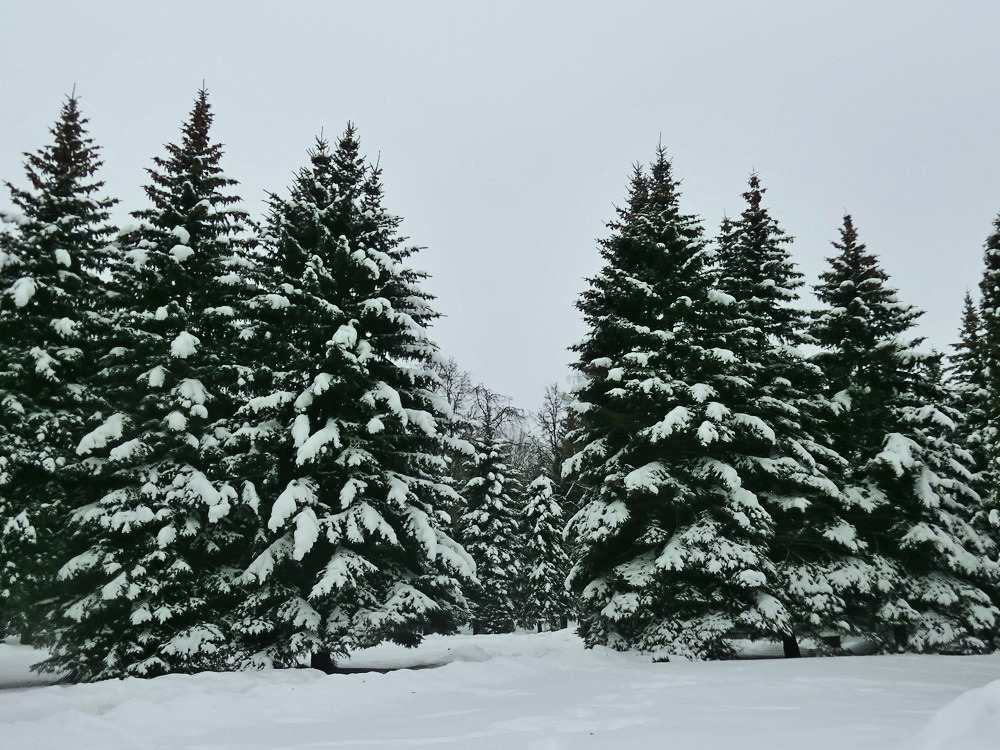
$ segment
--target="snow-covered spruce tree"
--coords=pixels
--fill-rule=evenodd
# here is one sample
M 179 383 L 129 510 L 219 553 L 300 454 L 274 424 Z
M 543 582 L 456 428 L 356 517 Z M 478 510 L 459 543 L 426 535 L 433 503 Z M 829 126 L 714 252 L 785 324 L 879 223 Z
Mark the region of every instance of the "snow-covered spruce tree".
M 985 425 L 981 440 L 985 451 L 986 475 L 990 488 L 990 503 L 995 506 L 1000 504 L 1000 432 L 1000 214 L 994 221 L 994 230 L 986 240 L 984 251 L 984 270 L 980 285 L 980 310 L 982 329 L 979 352 L 984 369 L 983 374 L 987 400 Z
M 987 385 L 982 319 L 971 294 L 967 292 L 964 299 L 961 325 L 958 342 L 953 346 L 953 353 L 948 357 L 947 378 L 952 405 L 959 413 L 958 439 L 960 443 L 970 454 L 972 458 L 970 465 L 976 475 L 973 487 L 986 501 L 995 503 L 999 499 L 992 490 L 998 480 L 995 471 L 991 475 L 988 438 L 991 431 L 988 416 L 990 406 Z
M 585 486 L 584 505 L 568 524 L 577 545 L 568 583 L 581 595 L 581 633 L 587 643 L 713 658 L 733 656 L 733 637 L 781 638 L 791 631 L 790 615 L 778 597 L 779 579 L 768 555 L 773 533 L 773 518 L 743 480 L 760 472 L 765 460 L 775 462 L 775 427 L 754 413 L 756 373 L 735 356 L 742 335 L 736 300 L 717 288 L 712 253 L 707 251 L 698 219 L 680 212 L 677 184 L 662 148 L 647 173 L 637 166 L 631 181 L 628 201 L 600 248 L 605 265 L 578 302 L 590 330 L 576 349 L 582 382 L 577 394 L 583 425 L 574 435 L 579 450 L 563 468 Z
M 166 145 L 167 156 L 154 159 L 145 191 L 152 206 L 132 214 L 139 222 L 121 235 L 127 261 L 114 283 L 118 291 L 115 327 L 96 382 L 112 407 L 101 425 L 83 437 L 77 448 L 105 490 L 73 513 L 75 555 L 62 566 L 58 619 L 49 635 L 53 654 L 46 667 L 65 671 L 74 681 L 131 675 L 144 676 L 229 666 L 232 662 L 226 621 L 233 606 L 233 585 L 252 515 L 221 471 L 224 447 L 216 427 L 234 411 L 240 385 L 241 320 L 234 313 L 248 290 L 251 267 L 246 215 L 231 190 L 235 183 L 220 170 L 221 146 L 210 141 L 211 111 L 205 90 L 201 90 L 177 144 Z
M 956 411 L 947 405 L 936 356 L 918 352 L 919 340 L 905 339 L 920 312 L 900 303 L 876 257 L 861 244 L 850 216 L 846 216 L 830 267 L 815 290 L 825 309 L 818 311 L 811 332 L 824 350 L 815 357 L 827 374 L 831 397 L 844 406 L 831 423 L 836 449 L 850 461 L 846 490 L 860 509 L 853 521 L 873 560 L 883 572 L 868 629 L 887 648 L 927 651 L 949 650 L 974 651 L 985 649 L 1000 615 L 983 589 L 996 585 L 997 565 L 989 556 L 990 544 L 971 524 L 982 502 L 970 485 L 974 478 L 968 467 L 970 456 L 955 443 Z
M 887 286 L 888 278 L 875 257 L 859 242 L 851 217 L 845 215 L 840 241 L 832 243 L 838 252 L 830 261 L 831 268 L 822 274 L 816 292 L 825 307 L 815 313 L 810 331 L 816 343 L 825 349 L 814 357 L 827 377 L 834 401 L 845 407 L 831 424 L 835 444 L 852 465 L 857 466 L 859 457 L 865 460 L 881 449 L 885 435 L 884 428 L 894 409 L 891 396 L 906 389 L 912 368 L 904 367 L 904 352 L 913 354 L 920 341 L 908 341 L 900 338 L 910 330 L 921 313 L 899 302 L 895 290 Z
M 742 486 L 755 494 L 776 520 L 770 555 L 780 574 L 780 597 L 792 614 L 793 627 L 784 640 L 786 655 L 798 656 L 797 636 L 816 636 L 859 630 L 859 621 L 870 607 L 870 591 L 875 587 L 879 572 L 864 559 L 864 547 L 848 519 L 852 511 L 839 486 L 846 462 L 831 447 L 826 425 L 834 406 L 824 397 L 822 371 L 799 351 L 807 324 L 805 312 L 797 305 L 802 278 L 789 256 L 790 239 L 762 202 L 764 191 L 756 174 L 752 174 L 743 197 L 747 205 L 737 220 L 724 220 L 719 240 L 720 288 L 736 300 L 733 308 L 740 326 L 733 350 L 747 367 L 745 377 L 752 378 L 745 411 L 770 426 L 771 446 L 762 452 L 758 444 L 741 467 Z
M 554 482 L 543 473 L 528 485 L 522 523 L 524 540 L 522 565 L 523 573 L 523 608 L 518 620 L 527 627 L 536 626 L 540 631 L 545 624 L 551 629 L 566 626 L 573 603 L 565 584 L 569 566 L 563 535 L 564 520 L 562 509 L 554 493 Z
M 420 284 L 426 276 L 409 265 L 414 249 L 398 233 L 399 219 L 385 212 L 379 171 L 366 164 L 353 126 L 349 126 L 333 150 L 320 139 L 286 198 L 273 196 L 264 247 L 272 288 L 251 302 L 258 312 L 249 344 L 260 353 L 251 389 L 255 395 L 243 408 L 231 440 L 251 446 L 244 461 L 233 462 L 234 471 L 246 480 L 248 493 L 260 499 L 261 527 L 243 576 L 236 637 L 250 664 L 288 667 L 306 663 L 332 670 L 335 658 L 385 640 L 415 646 L 425 632 L 452 631 L 466 618 L 460 579 L 475 576 L 471 559 L 447 533 L 443 503 L 459 501 L 447 478 L 447 428 L 451 412 L 435 391 L 436 379 L 429 366 L 438 353 L 426 330 L 437 316 Z
M 513 631 L 520 611 L 522 539 L 515 498 L 520 491 L 520 483 L 507 462 L 509 447 L 503 431 L 520 415 L 507 398 L 480 385 L 475 388 L 471 414 L 477 428 L 471 440 L 475 450 L 474 464 L 470 469 L 472 475 L 464 487 L 465 508 L 459 519 L 459 539 L 475 563 L 479 580 L 471 583 L 468 591 L 471 613 L 470 621 L 474 633 L 504 633 Z
M 63 529 L 68 512 L 80 503 L 79 494 L 85 483 L 76 470 L 75 445 L 89 416 L 99 409 L 100 400 L 87 383 L 103 326 L 106 288 L 99 275 L 111 264 L 113 230 L 109 224 L 109 210 L 116 202 L 103 196 L 103 184 L 96 175 L 101 163 L 98 149 L 90 139 L 75 96 L 68 97 L 51 132 L 53 142 L 25 158 L 26 190 L 7 183 L 15 210 L 0 216 L 12 230 L 0 232 L 0 632 L 18 633 L 28 642 L 42 612 L 37 604 L 47 596 L 64 547 Z

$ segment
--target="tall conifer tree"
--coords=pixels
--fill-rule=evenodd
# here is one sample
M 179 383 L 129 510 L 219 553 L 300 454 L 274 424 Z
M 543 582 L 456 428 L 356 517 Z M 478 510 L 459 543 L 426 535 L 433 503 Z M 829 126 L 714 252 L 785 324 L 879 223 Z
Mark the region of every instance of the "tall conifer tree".
M 719 241 L 720 288 L 736 300 L 734 307 L 740 327 L 735 352 L 747 367 L 747 377 L 753 378 L 747 411 L 771 427 L 773 438 L 770 447 L 751 455 L 743 472 L 743 486 L 755 493 L 776 520 L 770 555 L 780 572 L 781 598 L 793 613 L 793 628 L 783 636 L 787 655 L 798 655 L 797 637 L 850 629 L 851 611 L 859 600 L 859 591 L 873 587 L 872 573 L 861 557 L 864 547 L 848 518 L 850 507 L 839 486 L 846 461 L 831 448 L 826 423 L 833 407 L 823 396 L 823 372 L 802 355 L 797 345 L 803 342 L 807 318 L 798 303 L 798 288 L 802 286 L 801 274 L 794 267 L 788 250 L 791 241 L 763 204 L 764 189 L 754 173 L 743 196 L 747 205 L 738 219 L 724 221 Z
M 1000 505 L 1000 425 L 1000 214 L 994 221 L 994 230 L 987 238 L 984 250 L 984 270 L 980 285 L 980 309 L 982 329 L 979 345 L 979 354 L 983 368 L 982 376 L 986 393 L 986 410 L 982 440 L 991 505 Z
M 828 375 L 831 396 L 843 407 L 831 425 L 836 447 L 851 462 L 847 491 L 858 509 L 854 522 L 868 549 L 870 563 L 883 573 L 873 593 L 868 631 L 888 648 L 930 651 L 945 649 L 983 650 L 1000 615 L 983 589 L 993 586 L 998 573 L 988 540 L 976 532 L 971 523 L 982 502 L 971 486 L 974 478 L 955 436 L 957 413 L 949 406 L 940 381 L 939 357 L 919 352 L 920 339 L 906 339 L 921 312 L 900 303 L 876 257 L 861 244 L 850 216 L 845 217 L 837 252 L 815 291 L 825 307 L 818 312 L 812 331 L 823 350 L 816 358 Z
M 992 489 L 997 481 L 989 461 L 989 437 L 991 430 L 988 415 L 990 406 L 985 359 L 982 318 L 971 294 L 967 292 L 964 299 L 961 325 L 958 342 L 954 345 L 952 354 L 948 359 L 948 383 L 953 405 L 958 412 L 960 419 L 957 433 L 960 443 L 969 453 L 969 466 L 976 474 L 973 486 L 985 501 L 995 503 L 998 499 Z
M 151 207 L 133 213 L 139 223 L 122 231 L 127 262 L 116 280 L 118 306 L 97 382 L 112 405 L 102 424 L 82 438 L 77 448 L 105 489 L 74 514 L 76 554 L 59 571 L 64 583 L 48 666 L 85 680 L 224 667 L 232 663 L 226 619 L 250 512 L 222 470 L 225 462 L 217 426 L 235 410 L 242 376 L 240 330 L 247 324 L 234 313 L 252 285 L 247 218 L 220 165 L 222 148 L 210 138 L 212 115 L 206 92 L 201 90 L 177 144 L 166 145 L 166 156 L 155 158 L 145 190 Z
M 436 379 L 429 366 L 437 351 L 426 330 L 437 316 L 420 284 L 426 276 L 409 265 L 414 249 L 398 234 L 400 220 L 386 212 L 379 170 L 364 161 L 355 129 L 350 125 L 333 150 L 321 139 L 293 183 L 289 198 L 273 197 L 264 248 L 271 287 L 251 301 L 256 320 L 249 345 L 260 353 L 250 390 L 255 395 L 244 407 L 232 440 L 250 446 L 233 468 L 259 502 L 261 527 L 242 579 L 243 601 L 238 609 L 238 643 L 252 664 L 292 667 L 308 659 L 316 668 L 331 669 L 337 656 L 387 640 L 414 646 L 425 632 L 453 630 L 466 616 L 460 580 L 474 575 L 472 561 L 446 531 L 442 504 L 459 500 L 447 479 L 446 434 L 450 412 L 434 392 Z
M 98 354 L 95 343 L 106 326 L 104 297 L 107 291 L 100 275 L 107 271 L 114 257 L 109 212 L 115 201 L 104 196 L 104 183 L 95 176 L 101 164 L 98 149 L 90 139 L 75 96 L 68 97 L 51 132 L 53 142 L 25 158 L 26 189 L 7 183 L 15 211 L 0 217 L 14 228 L 6 233 L 0 228 L 0 519 L 0 631 L 19 633 L 27 641 L 41 614 L 36 603 L 46 596 L 64 546 L 63 526 L 68 512 L 80 504 L 79 493 L 84 485 L 73 450 L 91 414 L 100 409 L 101 395 L 88 386 L 91 367 Z
M 736 355 L 743 334 L 735 299 L 717 288 L 713 254 L 707 249 L 698 220 L 680 211 L 678 187 L 662 148 L 648 171 L 636 167 L 627 202 L 600 248 L 605 265 L 578 301 L 590 330 L 578 347 L 576 369 L 585 379 L 577 394 L 584 425 L 575 433 L 579 451 L 564 467 L 585 485 L 584 506 L 569 523 L 579 550 L 568 580 L 581 596 L 581 631 L 587 643 L 720 658 L 734 656 L 732 638 L 740 636 L 780 638 L 792 628 L 788 611 L 781 601 L 778 576 L 768 554 L 774 530 L 772 515 L 743 481 L 763 466 L 758 457 L 772 455 L 775 429 L 753 412 L 755 376 Z

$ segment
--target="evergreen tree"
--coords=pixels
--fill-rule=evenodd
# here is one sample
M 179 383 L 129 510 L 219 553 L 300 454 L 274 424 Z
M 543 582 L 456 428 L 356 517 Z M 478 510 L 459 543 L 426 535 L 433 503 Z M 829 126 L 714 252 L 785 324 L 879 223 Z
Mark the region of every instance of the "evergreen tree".
M 981 440 L 985 454 L 986 470 L 991 505 L 1000 506 L 1000 490 L 997 485 L 1000 480 L 1000 214 L 994 221 L 994 230 L 986 240 L 984 251 L 984 270 L 980 285 L 980 308 L 982 331 L 979 341 L 978 355 L 981 359 L 983 367 L 982 375 L 986 392 L 985 421 Z
M 574 434 L 579 450 L 564 467 L 584 485 L 584 507 L 569 523 L 579 549 L 568 581 L 581 596 L 581 633 L 587 643 L 718 658 L 733 656 L 733 637 L 781 638 L 791 630 L 790 614 L 778 597 L 780 581 L 768 555 L 774 530 L 772 515 L 743 481 L 764 467 L 774 450 L 774 428 L 754 412 L 754 374 L 736 355 L 742 335 L 736 299 L 717 288 L 712 252 L 707 251 L 698 219 L 680 212 L 678 187 L 662 148 L 648 172 L 637 167 L 631 181 L 629 199 L 600 249 L 606 264 L 577 303 L 591 330 L 575 349 L 579 357 L 575 367 L 584 380 L 577 393 L 584 426 Z
M 981 651 L 1000 614 L 982 588 L 996 582 L 997 566 L 988 556 L 990 544 L 969 523 L 981 506 L 964 453 L 955 441 L 957 414 L 948 404 L 940 380 L 939 357 L 918 352 L 919 339 L 905 339 L 920 312 L 899 302 L 875 256 L 860 243 L 850 216 L 846 216 L 831 264 L 816 291 L 825 308 L 818 312 L 812 332 L 824 351 L 816 357 L 829 376 L 831 396 L 843 407 L 831 425 L 837 450 L 851 462 L 847 491 L 859 509 L 854 521 L 875 568 L 884 571 L 873 594 L 868 631 L 886 646 L 919 651 L 953 650 Z
M 554 484 L 548 476 L 541 475 L 528 485 L 523 522 L 524 528 L 524 608 L 519 620 L 527 626 L 537 625 L 540 630 L 545 623 L 552 629 L 565 626 L 572 606 L 571 598 L 565 588 L 565 582 L 569 567 L 562 530 L 564 525 L 563 513 L 554 493 Z
M 719 286 L 725 292 L 734 296 L 749 326 L 745 335 L 767 355 L 779 360 L 783 367 L 790 367 L 780 360 L 781 350 L 775 345 L 796 343 L 802 340 L 805 327 L 802 309 L 797 305 L 799 288 L 803 285 L 802 276 L 791 259 L 789 249 L 792 239 L 781 228 L 778 222 L 763 204 L 765 188 L 761 187 L 759 176 L 754 172 L 749 179 L 748 190 L 742 194 L 747 205 L 738 220 L 723 220 L 719 244 L 720 275 Z
M 225 667 L 232 663 L 226 617 L 233 604 L 233 583 L 252 513 L 222 471 L 224 455 L 217 426 L 235 410 L 242 375 L 240 331 L 247 323 L 236 316 L 237 306 L 252 287 L 247 216 L 230 190 L 235 184 L 221 170 L 222 147 L 210 139 L 212 115 L 205 90 L 201 90 L 182 129 L 180 144 L 167 144 L 165 156 L 154 159 L 145 191 L 151 206 L 133 214 L 139 223 L 122 231 L 127 262 L 115 281 L 118 305 L 96 382 L 111 404 L 100 425 L 82 438 L 77 448 L 104 489 L 73 514 L 75 554 L 59 571 L 64 585 L 50 638 L 53 656 L 46 666 L 66 671 L 75 681 Z
M 474 633 L 499 633 L 512 632 L 518 619 L 521 576 L 520 561 L 523 547 L 514 498 L 520 489 L 520 484 L 507 462 L 509 446 L 504 439 L 503 430 L 517 414 L 507 399 L 479 385 L 475 390 L 473 414 L 478 429 L 471 441 L 475 450 L 475 461 L 471 476 L 464 488 L 465 508 L 459 520 L 459 539 L 475 563 L 478 577 L 469 590 L 472 629 Z
M 832 244 L 839 252 L 829 260 L 831 267 L 822 274 L 815 292 L 825 307 L 816 314 L 811 330 L 814 340 L 824 349 L 814 358 L 827 376 L 834 402 L 841 406 L 839 418 L 831 424 L 835 444 L 841 454 L 855 466 L 859 457 L 868 458 L 881 449 L 885 435 L 884 429 L 894 409 L 893 395 L 905 391 L 911 368 L 902 367 L 905 353 L 915 352 L 922 339 L 909 341 L 901 338 L 910 330 L 921 313 L 899 302 L 895 290 L 887 286 L 888 278 L 875 257 L 859 242 L 852 219 L 848 214 L 840 231 L 841 240 Z
M 960 415 L 958 434 L 959 443 L 970 453 L 969 467 L 975 471 L 976 477 L 973 487 L 986 500 L 996 500 L 991 494 L 991 488 L 995 486 L 996 476 L 990 473 L 988 436 L 991 432 L 988 418 L 989 396 L 987 385 L 982 320 L 971 294 L 967 292 L 964 299 L 959 341 L 954 345 L 948 364 L 948 382 L 952 405 Z
M 863 546 L 849 520 L 851 507 L 839 488 L 845 460 L 829 447 L 826 424 L 833 407 L 823 396 L 823 376 L 818 366 L 807 361 L 796 345 L 805 340 L 806 316 L 797 303 L 803 276 L 795 269 L 788 250 L 791 241 L 762 202 L 764 191 L 756 174 L 752 174 L 744 198 L 747 206 L 737 220 L 724 220 L 719 241 L 720 288 L 735 299 L 733 318 L 740 323 L 734 353 L 743 361 L 752 384 L 746 410 L 771 428 L 771 446 L 763 451 L 755 445 L 741 468 L 743 487 L 753 492 L 776 519 L 770 557 L 779 567 L 782 600 L 792 613 L 793 627 L 783 638 L 787 656 L 798 656 L 797 635 L 821 636 L 848 629 L 859 613 L 850 611 L 864 601 L 860 594 L 874 586 L 874 572 L 862 559 Z
M 52 142 L 35 153 L 26 154 L 25 171 L 29 188 L 23 189 L 6 182 L 15 211 L 2 216 L 11 231 L 0 230 L 0 632 L 18 633 L 27 642 L 43 613 L 38 604 L 47 594 L 63 548 L 63 526 L 68 512 L 79 503 L 80 478 L 74 448 L 88 417 L 100 407 L 100 395 L 88 386 L 89 370 L 97 355 L 95 342 L 106 324 L 104 313 L 106 289 L 100 275 L 108 269 L 113 253 L 109 211 L 116 202 L 103 196 L 103 183 L 95 176 L 101 164 L 98 149 L 90 139 L 75 96 L 68 97 L 51 132 Z
M 438 351 L 425 330 L 437 316 L 420 285 L 426 276 L 408 265 L 413 251 L 398 234 L 399 219 L 385 212 L 379 171 L 364 162 L 354 127 L 350 125 L 333 150 L 321 139 L 293 183 L 289 198 L 272 197 L 265 247 L 270 286 L 250 302 L 255 317 L 250 342 L 259 360 L 231 441 L 248 446 L 231 470 L 246 480 L 246 491 L 259 498 L 261 525 L 244 572 L 236 627 L 240 649 L 254 665 L 294 666 L 308 659 L 316 668 L 333 669 L 335 657 L 387 640 L 414 646 L 425 632 L 452 630 L 466 617 L 460 579 L 474 575 L 471 559 L 445 531 L 448 519 L 440 508 L 459 499 L 447 479 L 446 436 L 451 413 L 434 392 L 436 378 L 429 368 Z

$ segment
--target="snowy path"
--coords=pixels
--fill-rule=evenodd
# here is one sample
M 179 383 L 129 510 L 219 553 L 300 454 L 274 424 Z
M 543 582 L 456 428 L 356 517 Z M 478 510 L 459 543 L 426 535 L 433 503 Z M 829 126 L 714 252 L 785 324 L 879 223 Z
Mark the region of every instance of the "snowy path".
M 1000 686 L 970 694 L 942 714 L 933 731 L 920 731 L 935 712 L 958 695 L 1000 678 L 1000 657 L 877 657 L 654 664 L 638 656 L 584 650 L 574 637 L 564 632 L 538 635 L 433 637 L 416 652 L 387 646 L 358 655 L 349 666 L 387 668 L 452 661 L 441 668 L 328 676 L 309 670 L 238 674 L 209 674 L 0 691 L 0 748 L 15 750 L 136 750 L 319 750 L 339 748 L 451 748 L 462 749 L 655 748 L 711 750 L 853 750 L 866 747 L 953 750 L 1000 748 Z M 0 683 L 17 683 L 29 655 L 23 648 L 0 645 Z

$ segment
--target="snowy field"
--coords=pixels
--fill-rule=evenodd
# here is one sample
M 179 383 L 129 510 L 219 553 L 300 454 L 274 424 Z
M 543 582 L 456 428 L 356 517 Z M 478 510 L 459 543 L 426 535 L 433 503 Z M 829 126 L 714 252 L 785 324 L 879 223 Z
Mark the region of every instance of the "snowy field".
M 3 750 L 319 750 L 339 748 L 453 748 L 457 749 L 666 748 L 673 750 L 855 750 L 859 748 L 904 748 L 915 750 L 999 750 L 1000 738 L 1000 655 L 977 657 L 884 656 L 701 663 L 652 663 L 646 658 L 601 650 L 587 651 L 569 631 L 495 636 L 431 637 L 416 651 L 388 645 L 360 653 L 344 667 L 390 670 L 327 675 L 311 670 L 165 677 L 70 686 L 45 685 L 45 680 L 26 671 L 38 653 L 12 644 L 0 645 L 0 745 Z

